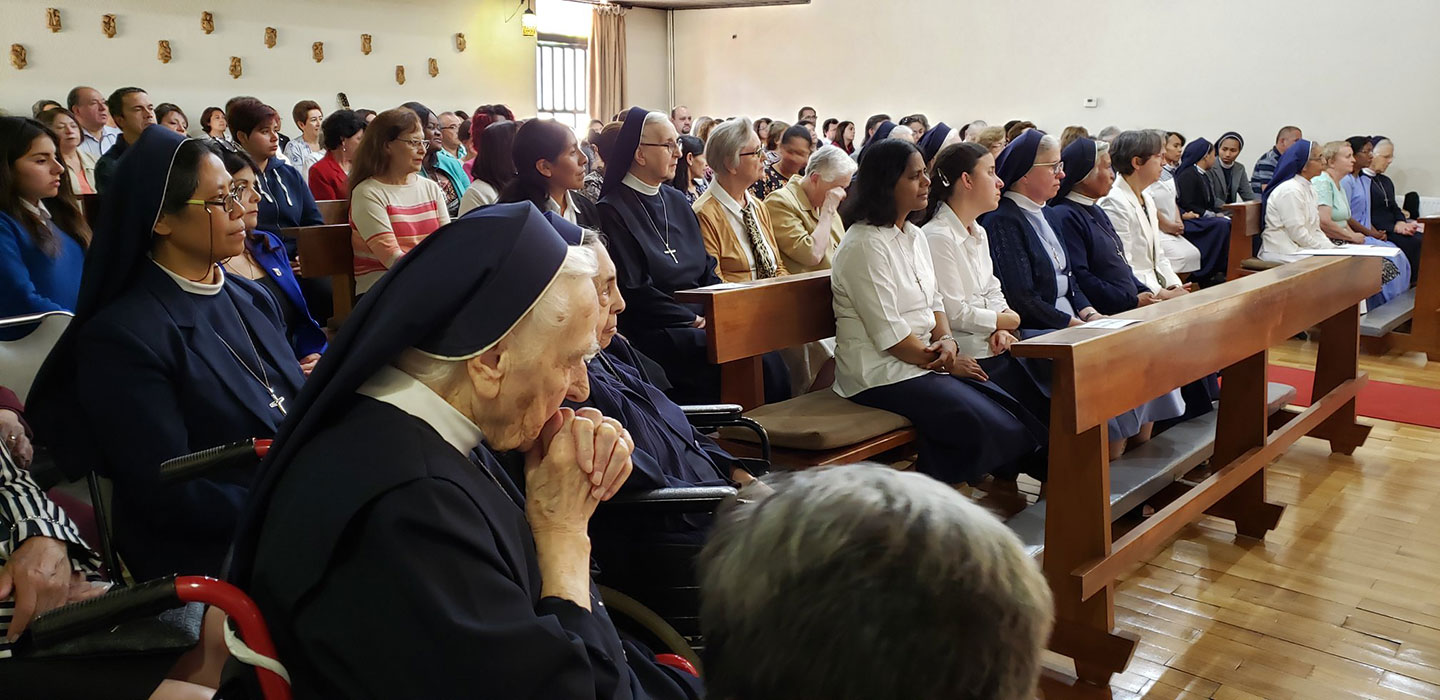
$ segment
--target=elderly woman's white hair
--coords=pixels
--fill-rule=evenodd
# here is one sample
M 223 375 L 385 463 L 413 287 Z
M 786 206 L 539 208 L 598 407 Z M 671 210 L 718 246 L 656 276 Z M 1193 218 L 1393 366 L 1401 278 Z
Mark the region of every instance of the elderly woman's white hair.
M 728 171 L 739 167 L 739 155 L 755 133 L 752 120 L 746 117 L 739 117 L 727 121 L 714 127 L 711 131 L 705 146 L 705 158 L 712 168 Z
M 815 176 L 826 182 L 836 182 L 850 179 L 856 171 L 858 166 L 853 158 L 842 149 L 833 145 L 827 145 L 812 153 L 807 163 L 806 174 Z
M 970 142 L 977 142 L 980 132 L 989 126 L 987 122 L 983 120 L 977 120 L 968 124 L 965 128 L 965 135 L 964 140 Z
M 569 317 L 572 304 L 571 293 L 574 286 L 568 283 L 579 279 L 592 280 L 598 272 L 598 263 L 594 249 L 583 246 L 570 246 L 559 270 L 550 285 L 529 310 L 498 342 L 538 343 L 545 342 L 549 332 L 564 325 Z M 465 367 L 468 359 L 441 358 L 415 348 L 409 348 L 401 352 L 394 364 L 397 368 L 443 395 L 455 390 L 465 381 L 466 372 Z M 475 355 L 490 349 L 486 347 Z
M 897 125 L 890 132 L 887 138 L 891 139 L 908 141 L 912 144 L 916 142 L 914 131 L 907 126 Z
M 1027 700 L 1034 697 L 1042 653 L 1053 620 L 1052 601 L 1046 581 L 1017 538 L 1004 524 L 951 488 L 922 474 L 863 464 L 783 473 L 766 479 L 775 492 L 757 502 L 742 503 L 720 519 L 701 557 L 702 627 L 706 642 L 706 678 L 709 697 L 761 700 L 802 697 L 842 700 L 964 698 Z

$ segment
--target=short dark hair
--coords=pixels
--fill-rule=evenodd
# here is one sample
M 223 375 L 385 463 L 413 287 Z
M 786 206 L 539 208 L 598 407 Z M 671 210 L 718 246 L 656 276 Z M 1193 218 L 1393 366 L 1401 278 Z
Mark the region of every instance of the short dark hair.
M 1111 155 L 1113 168 L 1122 176 L 1134 174 L 1136 168 L 1133 159 L 1139 158 L 1142 164 L 1158 154 L 1164 146 L 1164 141 L 1168 138 L 1153 130 L 1129 130 L 1121 133 L 1112 140 L 1109 149 Z
M 885 121 L 889 121 L 891 117 L 887 114 L 882 113 L 873 115 L 867 119 L 865 126 L 865 131 L 867 135 L 873 132 L 876 127 Z
M 797 113 L 797 121 L 804 121 L 804 115 L 806 111 L 812 112 L 816 112 L 815 108 L 808 106 L 804 106 L 799 109 Z
M 356 115 L 363 119 L 368 119 L 368 118 L 376 115 L 378 113 L 373 110 L 362 108 L 363 109 L 354 110 Z
M 780 138 L 777 142 L 777 147 L 792 139 L 801 139 L 813 146 L 813 138 L 811 133 L 807 127 L 802 123 L 788 127 L 782 134 Z
M 929 124 L 928 119 L 925 115 L 917 113 L 902 118 L 898 125 L 900 125 L 909 127 L 910 124 L 919 123 L 927 130 L 929 129 Z
M 1302 133 L 1300 127 L 1291 125 L 1283 126 L 1277 133 L 1276 140 L 1277 144 L 1287 133 L 1291 132 Z
M 506 187 L 516 176 L 516 169 L 513 157 L 514 138 L 519 126 L 517 122 L 508 120 L 489 124 L 479 136 L 478 154 L 472 165 L 474 179 L 483 181 L 495 188 L 497 192 L 504 191 Z
M 78 104 L 80 91 L 88 89 L 95 89 L 85 85 L 73 87 L 67 94 L 66 101 L 66 108 L 72 110 Z
M 423 104 L 415 101 L 405 103 L 401 106 L 415 112 L 420 119 L 421 128 L 428 133 L 428 125 L 430 117 L 435 116 L 435 113 Z
M 831 125 L 839 125 L 839 120 L 835 118 L 828 118 L 821 124 L 822 135 L 823 132 L 828 130 Z
M 108 110 L 118 121 L 123 113 L 123 98 L 127 95 L 146 92 L 143 88 L 133 87 L 123 87 L 116 90 L 107 98 L 106 102 Z
M 1164 142 L 1168 143 L 1168 140 L 1172 137 L 1178 137 L 1183 147 L 1187 142 L 1186 137 L 1181 133 L 1173 131 L 1167 131 L 1164 136 Z
M 205 109 L 202 113 L 200 124 L 201 129 L 208 135 L 210 128 L 210 121 L 215 113 L 219 113 L 224 114 L 224 110 L 220 107 L 211 106 Z
M 1360 153 L 1366 145 L 1370 145 L 1372 142 L 1370 136 L 1353 136 L 1346 139 L 1346 141 L 1351 146 L 1354 153 Z
M 166 102 L 155 107 L 155 114 L 157 123 L 170 113 L 179 113 L 184 120 L 188 123 L 188 117 L 178 105 Z
M 355 135 L 364 131 L 367 125 L 366 121 L 355 112 L 350 110 L 342 109 L 330 114 L 323 122 L 321 136 L 322 146 L 327 150 L 338 150 L 343 141 Z
M 842 220 L 847 228 L 857 222 L 881 226 L 892 226 L 899 215 L 894 195 L 895 187 L 909 166 L 911 154 L 920 154 L 919 148 L 907 141 L 896 139 L 885 139 L 867 147 L 866 154 L 860 162 L 855 181 L 849 194 L 841 205 Z
M 261 126 L 279 120 L 278 111 L 254 97 L 242 96 L 234 98 L 227 102 L 226 109 L 226 116 L 232 135 L 249 134 Z
M 323 111 L 319 104 L 313 100 L 303 100 L 296 103 L 292 109 L 292 120 L 298 124 L 307 121 L 309 110 L 318 110 Z

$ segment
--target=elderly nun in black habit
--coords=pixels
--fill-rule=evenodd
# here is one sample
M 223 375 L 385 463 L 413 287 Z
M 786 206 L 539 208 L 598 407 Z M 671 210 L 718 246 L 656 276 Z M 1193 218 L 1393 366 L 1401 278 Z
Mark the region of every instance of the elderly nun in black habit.
M 619 639 L 590 579 L 590 545 L 585 530 L 596 505 L 616 492 L 629 472 L 631 441 L 617 423 L 592 410 L 560 409 L 563 399 L 583 400 L 588 393 L 585 362 L 597 352 L 593 253 L 565 242 L 531 203 L 497 204 L 449 224 L 414 249 L 369 292 L 314 372 L 262 469 L 236 547 L 232 579 L 255 599 L 269 623 L 298 697 L 393 698 L 696 698 L 697 679 L 654 662 L 649 653 Z
M 677 133 L 665 114 L 634 107 L 624 115 L 624 124 L 606 163 L 606 177 L 598 207 L 601 225 L 617 268 L 619 285 L 630 306 L 620 317 L 620 330 L 640 351 L 664 368 L 671 398 L 682 404 L 716 403 L 719 399 L 719 368 L 707 361 L 704 319 L 696 306 L 676 302 L 673 293 L 721 283 L 715 271 L 717 261 L 706 252 L 697 219 L 684 194 L 670 186 L 680 152 Z M 789 398 L 789 373 L 777 352 L 763 356 L 765 401 L 774 402 Z

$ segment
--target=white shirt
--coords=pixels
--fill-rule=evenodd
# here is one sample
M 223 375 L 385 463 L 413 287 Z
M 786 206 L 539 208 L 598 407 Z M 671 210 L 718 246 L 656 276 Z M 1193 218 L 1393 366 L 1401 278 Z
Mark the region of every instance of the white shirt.
M 565 194 L 565 207 L 562 212 L 560 204 L 548 196 L 545 200 L 545 211 L 554 212 L 562 218 L 571 223 L 578 225 L 576 210 L 573 198 L 568 190 Z
M 469 419 L 424 384 L 393 366 L 385 366 L 380 369 L 358 389 L 357 393 L 387 403 L 428 424 L 449 444 L 466 457 L 480 444 L 484 437 L 483 432 Z
M 928 344 L 935 325 L 935 313 L 944 311 L 944 303 L 938 291 L 929 251 L 920 228 L 908 223 L 901 229 L 856 223 L 848 229 L 832 261 L 832 292 L 837 334 L 835 393 L 848 398 L 867 389 L 892 384 L 925 375 L 928 371 L 902 361 L 886 351 L 910 336 L 916 336 Z
M 1261 259 L 1277 262 L 1291 262 L 1306 257 L 1296 254 L 1303 249 L 1334 247 L 1334 243 L 1324 234 L 1320 226 L 1318 199 L 1310 182 L 1304 178 L 1296 176 L 1274 187 L 1267 199 L 1261 249 L 1259 255 Z
M 225 278 L 224 267 L 216 265 L 217 274 L 217 281 L 213 283 L 199 282 L 184 277 L 172 271 L 151 258 L 153 263 L 175 282 L 180 289 L 188 293 L 203 296 L 215 296 L 219 294 L 224 286 Z
M 749 268 L 751 279 L 759 279 L 757 272 L 755 255 L 751 244 L 750 237 L 744 223 L 741 205 L 722 187 L 716 184 L 708 190 L 713 198 L 720 203 L 726 213 L 733 232 L 739 243 L 740 249 L 744 254 Z M 752 207 L 751 212 L 759 226 L 758 215 L 754 208 L 760 206 L 747 189 L 745 193 L 746 206 Z M 772 258 L 778 259 L 778 255 L 772 250 Z M 762 235 L 762 245 L 766 244 Z
M 1125 257 L 1138 279 L 1153 293 L 1181 283 L 1161 245 L 1162 233 L 1159 228 L 1156 203 L 1148 188 L 1137 196 L 1125 178 L 1117 178 L 1108 195 L 1099 200 L 1098 204 L 1106 213 L 1124 244 Z
M 994 273 L 986 232 L 977 222 L 969 230 L 948 205 L 942 203 L 931 221 L 923 227 L 944 309 L 961 354 L 979 358 L 991 357 L 988 338 L 996 330 L 997 314 L 1009 309 L 998 278 Z
M 475 178 L 462 196 L 458 212 L 462 215 L 476 208 L 496 203 L 500 194 L 492 185 L 480 179 Z
M 97 160 L 114 145 L 123 132 L 120 128 L 108 125 L 102 126 L 101 135 L 98 139 L 85 129 L 81 128 L 81 142 L 77 148 L 81 151 L 88 153 Z
M 308 172 L 311 166 L 318 162 L 323 156 L 323 151 L 318 151 L 310 148 L 309 144 L 304 141 L 301 136 L 290 140 L 284 150 L 284 154 L 287 161 L 300 172 L 304 181 L 308 183 Z
M 660 185 L 651 185 L 641 180 L 632 173 L 627 173 L 623 179 L 622 183 L 642 194 L 653 196 L 659 193 L 660 189 Z

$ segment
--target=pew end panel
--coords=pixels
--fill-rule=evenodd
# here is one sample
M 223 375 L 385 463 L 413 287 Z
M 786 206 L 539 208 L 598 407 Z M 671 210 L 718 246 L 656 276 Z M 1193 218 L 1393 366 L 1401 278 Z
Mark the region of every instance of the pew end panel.
M 348 224 L 327 224 L 319 226 L 301 227 L 281 229 L 280 235 L 297 241 L 297 247 L 300 276 L 308 279 L 329 277 L 332 282 L 334 317 L 329 321 L 332 327 L 338 328 L 353 309 L 355 298 L 355 284 L 352 241 L 352 233 Z
M 1312 258 L 1245 277 L 1234 282 L 1119 315 L 1145 321 L 1118 329 L 1068 328 L 1018 343 L 1010 350 L 1017 356 L 1050 359 L 1053 365 L 1049 482 L 1043 519 L 1045 535 L 1043 567 L 1056 601 L 1056 626 L 1050 648 L 1075 660 L 1079 678 L 1100 685 L 1127 666 L 1135 645 L 1134 637 L 1115 631 L 1113 591 L 1115 579 L 1169 542 L 1180 530 L 1206 513 L 1233 520 L 1241 536 L 1260 537 L 1275 526 L 1284 510 L 1265 500 L 1264 467 L 1304 434 L 1328 439 L 1336 452 L 1349 452 L 1364 441 L 1369 429 L 1355 422 L 1354 397 L 1366 379 L 1357 370 L 1359 304 L 1379 288 L 1379 258 Z M 1112 541 L 1111 485 L 1105 420 L 1217 371 L 1222 373 L 1222 396 L 1215 422 L 1213 473 L 1124 536 Z M 1268 348 L 1318 323 L 1323 329 L 1313 405 L 1270 434 L 1266 373 Z M 1112 370 L 1126 367 L 1123 379 Z
M 1440 360 L 1440 244 L 1431 239 L 1440 236 L 1440 217 L 1422 219 L 1428 233 L 1421 246 L 1419 273 L 1416 285 L 1404 294 L 1365 315 L 1361 323 L 1361 332 L 1367 348 L 1382 353 L 1392 348 L 1407 352 L 1423 352 L 1430 361 Z M 1401 332 L 1400 327 L 1407 319 L 1410 324 L 1408 332 Z

